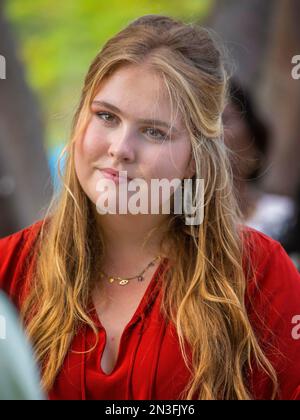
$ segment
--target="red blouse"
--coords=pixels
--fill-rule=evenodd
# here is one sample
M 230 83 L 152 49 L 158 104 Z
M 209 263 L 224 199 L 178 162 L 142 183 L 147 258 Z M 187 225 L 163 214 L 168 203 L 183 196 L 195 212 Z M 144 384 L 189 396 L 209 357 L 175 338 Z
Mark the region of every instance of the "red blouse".
M 93 307 L 91 315 L 98 329 L 99 339 L 97 347 L 91 352 L 83 353 L 95 344 L 94 334 L 89 327 L 83 326 L 74 338 L 61 370 L 49 394 L 49 399 L 99 399 L 118 400 L 129 399 L 136 400 L 143 399 L 148 400 L 163 399 L 178 400 L 190 377 L 181 354 L 175 327 L 166 323 L 159 310 L 162 296 L 159 281 L 163 273 L 168 267 L 168 259 L 164 259 L 157 269 L 136 311 L 122 334 L 116 365 L 110 374 L 105 374 L 101 368 L 101 358 L 105 347 L 106 333 Z M 300 277 L 293 264 L 279 243 L 263 234 L 251 229 L 246 229 L 253 242 L 251 258 L 256 268 L 256 278 L 249 280 L 246 297 L 246 306 L 250 320 L 269 359 L 277 371 L 280 387 L 279 399 L 300 399 L 300 334 L 294 317 L 300 314 Z M 41 225 L 41 220 L 30 227 L 0 240 L 0 288 L 4 289 L 19 309 L 26 294 L 26 284 L 29 284 L 30 274 L 34 261 L 34 255 L 29 254 Z M 254 366 L 252 373 L 248 376 L 250 388 L 255 399 L 270 399 L 270 380 Z

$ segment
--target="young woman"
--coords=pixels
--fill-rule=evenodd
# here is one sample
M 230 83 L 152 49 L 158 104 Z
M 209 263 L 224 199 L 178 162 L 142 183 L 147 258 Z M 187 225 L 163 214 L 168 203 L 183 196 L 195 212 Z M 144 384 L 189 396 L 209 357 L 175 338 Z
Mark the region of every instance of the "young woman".
M 18 307 L 41 369 L 43 387 L 51 399 L 300 399 L 300 344 L 295 316 L 300 313 L 300 280 L 297 271 L 279 243 L 260 233 L 243 227 L 232 191 L 232 180 L 223 139 L 222 114 L 225 102 L 227 78 L 221 53 L 207 30 L 159 15 L 147 15 L 136 20 L 106 43 L 89 68 L 68 146 L 63 189 L 52 203 L 48 216 L 31 226 L 0 241 L 0 277 L 2 286 Z M 201 224 L 187 224 L 184 215 L 175 212 L 151 214 L 104 214 L 99 211 L 99 181 L 110 177 L 121 187 L 120 171 L 126 171 L 129 179 L 142 179 L 149 187 L 152 179 L 204 179 L 204 216 Z M 117 171 L 117 176 L 108 175 L 107 167 Z

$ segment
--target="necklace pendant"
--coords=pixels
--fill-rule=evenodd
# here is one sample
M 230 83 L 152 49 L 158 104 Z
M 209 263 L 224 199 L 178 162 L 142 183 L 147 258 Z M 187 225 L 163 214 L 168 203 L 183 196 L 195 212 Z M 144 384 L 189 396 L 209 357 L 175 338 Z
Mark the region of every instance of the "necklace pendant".
M 142 276 L 138 276 L 138 281 L 140 282 L 144 280 L 144 277 Z
M 115 279 L 112 277 L 110 279 L 109 277 L 109 282 L 112 283 L 113 283 Z
M 120 281 L 119 284 L 122 285 L 126 285 L 129 281 L 124 279 Z

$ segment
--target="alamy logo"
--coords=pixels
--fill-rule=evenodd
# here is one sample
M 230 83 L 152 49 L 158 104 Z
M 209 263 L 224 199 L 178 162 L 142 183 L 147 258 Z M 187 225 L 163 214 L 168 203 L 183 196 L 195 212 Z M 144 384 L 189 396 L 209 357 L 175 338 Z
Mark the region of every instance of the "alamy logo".
M 292 338 L 295 340 L 299 340 L 300 338 L 300 315 L 295 315 L 292 319 L 292 324 L 296 324 L 295 326 L 292 330 Z
M 300 55 L 297 55 L 292 58 L 292 64 L 295 64 L 295 67 L 293 67 L 292 72 L 292 78 L 295 80 L 299 80 L 300 78 Z
M 0 315 L 0 340 L 5 340 L 6 338 L 6 321 L 5 317 Z
M 204 214 L 204 192 L 205 188 L 203 179 L 197 179 L 194 184 L 192 179 L 186 179 L 182 180 L 176 178 L 171 180 L 167 179 L 151 179 L 150 185 L 144 180 L 140 178 L 135 178 L 127 182 L 127 171 L 121 171 L 118 182 L 111 179 L 100 178 L 96 185 L 96 189 L 98 196 L 96 207 L 99 214 L 172 214 L 185 214 L 185 225 L 199 225 L 203 222 Z M 173 210 L 171 207 L 173 203 Z
M 6 61 L 4 56 L 0 55 L 0 79 L 4 80 L 5 78 L 6 80 Z

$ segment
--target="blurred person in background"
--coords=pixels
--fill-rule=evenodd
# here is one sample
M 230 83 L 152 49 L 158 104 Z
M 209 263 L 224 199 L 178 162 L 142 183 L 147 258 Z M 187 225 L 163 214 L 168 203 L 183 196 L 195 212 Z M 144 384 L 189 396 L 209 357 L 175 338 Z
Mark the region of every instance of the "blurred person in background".
M 294 202 L 290 197 L 267 193 L 262 190 L 261 185 L 264 175 L 267 170 L 268 153 L 272 145 L 271 133 L 267 126 L 259 115 L 255 107 L 249 91 L 241 86 L 238 80 L 233 78 L 229 84 L 229 100 L 223 114 L 223 118 L 225 129 L 225 141 L 230 153 L 234 179 L 234 184 L 238 201 L 244 220 L 247 225 L 260 231 L 278 240 L 282 236 L 294 214 Z
M 279 239 L 285 249 L 293 261 L 297 268 L 300 273 L 300 187 L 296 196 L 295 203 L 295 210 L 293 216 L 289 222 L 286 230 L 282 234 Z
M 40 380 L 37 368 L 33 360 L 33 354 L 30 346 L 25 337 L 16 313 L 13 307 L 4 294 L 0 291 L 0 400 L 39 400 L 44 399 L 40 386 Z

